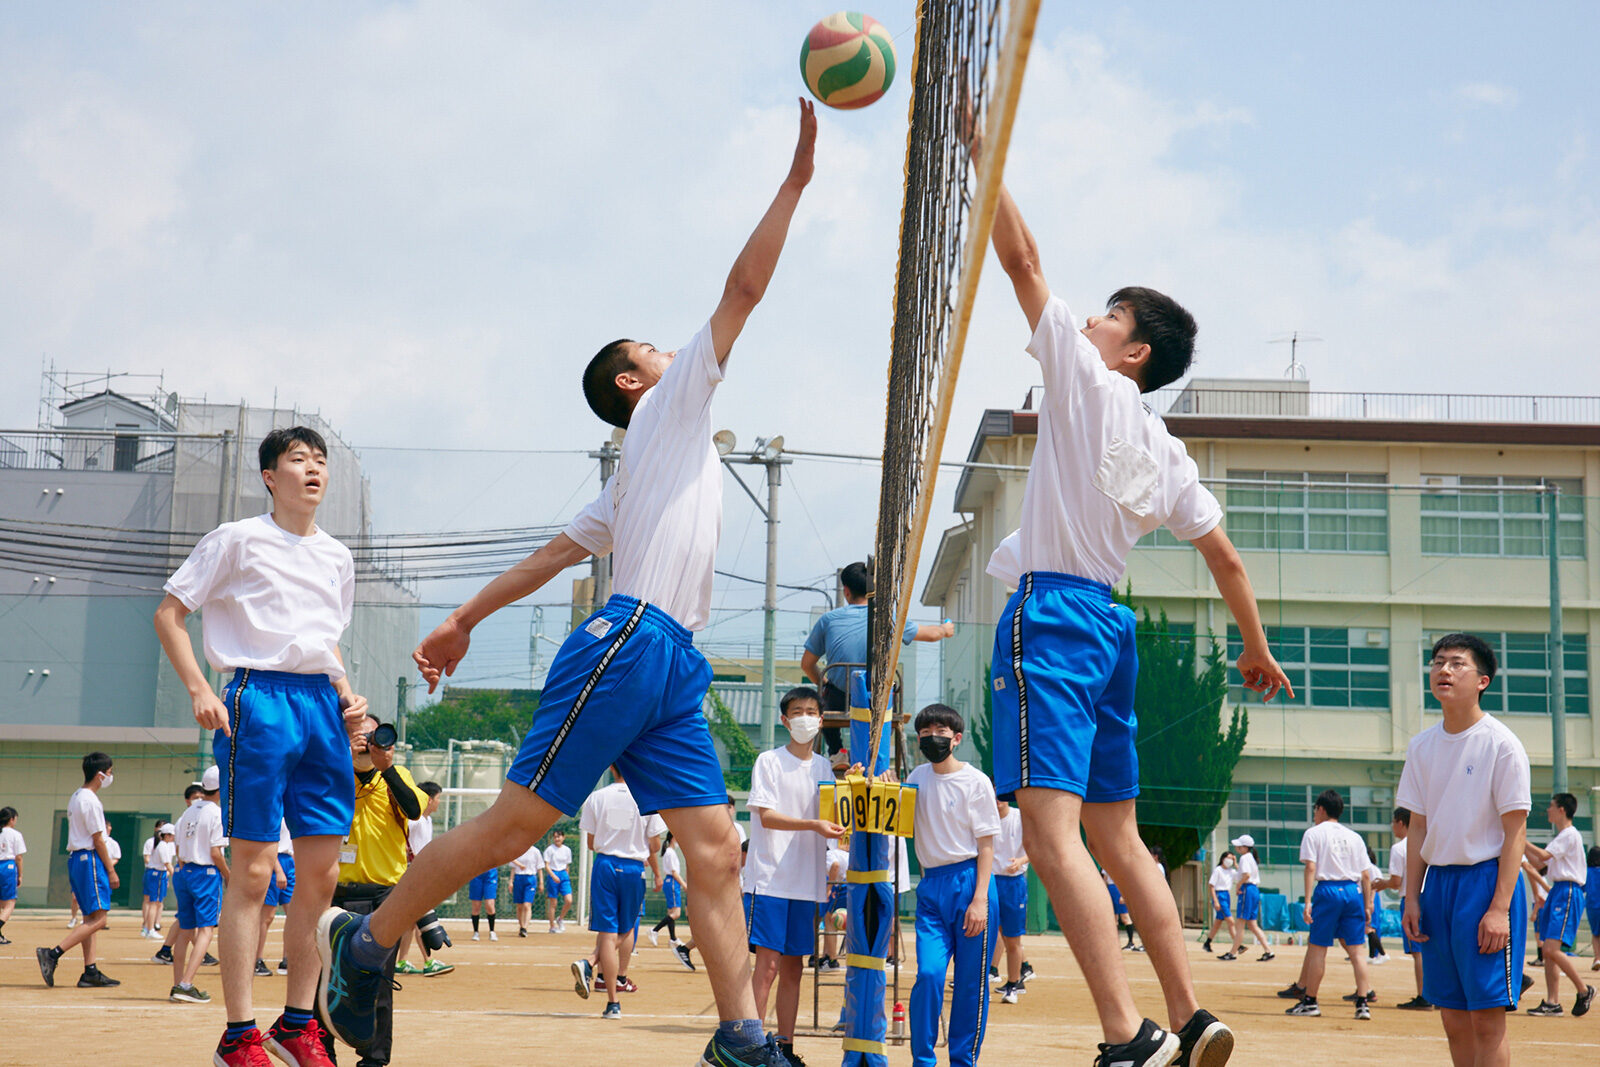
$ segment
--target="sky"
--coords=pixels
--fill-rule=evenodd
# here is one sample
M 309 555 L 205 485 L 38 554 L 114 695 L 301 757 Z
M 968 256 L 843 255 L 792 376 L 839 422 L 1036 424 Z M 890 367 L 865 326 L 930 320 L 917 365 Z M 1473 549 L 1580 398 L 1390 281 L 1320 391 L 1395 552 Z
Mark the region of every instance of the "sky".
M 42 367 L 158 374 L 180 395 L 319 410 L 364 457 L 380 532 L 454 531 L 567 520 L 598 488 L 592 450 L 608 435 L 580 401 L 579 372 L 592 352 L 619 335 L 675 347 L 690 337 L 714 308 L 729 266 L 786 172 L 795 134 L 799 42 L 825 8 L 792 2 L 433 3 L 8 3 L 0 12 L 0 429 L 35 425 Z M 1053 288 L 1085 313 L 1121 284 L 1152 284 L 1185 302 L 1200 323 L 1195 375 L 1278 378 L 1289 360 L 1274 338 L 1296 329 L 1322 339 L 1299 352 L 1315 390 L 1599 394 L 1600 276 L 1600 96 L 1592 66 L 1600 9 L 1591 3 L 1065 4 L 1045 0 L 1006 171 Z M 742 444 L 780 433 L 792 449 L 880 453 L 915 3 L 883 0 L 867 10 L 896 35 L 901 75 L 885 100 L 858 112 L 821 111 L 816 166 L 774 281 L 735 349 L 715 412 Z M 800 459 L 783 473 L 779 581 L 812 584 L 869 550 L 876 507 L 876 467 Z M 1028 330 L 991 255 L 983 276 L 945 455 L 963 457 L 984 408 L 1017 406 L 1039 373 L 1023 351 Z M 729 480 L 719 568 L 760 579 L 765 561 L 761 517 Z M 719 578 L 709 647 L 760 646 L 760 586 Z M 482 637 L 472 680 L 506 685 L 527 674 L 528 611 Z M 819 595 L 793 591 L 782 602 L 779 648 L 799 644 Z M 952 514 L 946 474 L 923 554 L 924 568 Z M 428 603 L 456 603 L 473 586 L 450 582 L 421 590 Z M 571 594 L 564 577 L 531 599 L 557 605 Z

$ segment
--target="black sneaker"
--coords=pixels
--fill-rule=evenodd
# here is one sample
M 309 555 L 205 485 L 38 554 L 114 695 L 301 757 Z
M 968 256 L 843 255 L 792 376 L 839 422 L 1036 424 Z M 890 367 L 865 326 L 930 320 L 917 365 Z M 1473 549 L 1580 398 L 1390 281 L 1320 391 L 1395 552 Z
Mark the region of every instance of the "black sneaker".
M 1304 999 L 1306 991 L 1297 981 L 1287 988 L 1276 993 L 1277 997 L 1286 999 L 1299 1000 Z
M 1342 999 L 1347 1002 L 1354 1003 L 1365 1000 L 1368 1003 L 1375 1003 L 1376 999 L 1375 991 L 1370 991 L 1365 994 L 1352 993 L 1344 995 Z
M 41 947 L 36 949 L 36 958 L 44 981 L 47 987 L 54 987 L 54 977 L 59 958 L 52 948 Z
M 174 962 L 170 946 L 163 945 L 152 957 L 153 962 L 169 965 Z
M 994 979 L 999 977 L 999 972 L 997 966 L 993 965 L 989 968 L 989 978 Z
M 1402 1010 L 1432 1010 L 1432 1004 L 1419 994 L 1412 999 L 1397 1004 L 1396 1007 Z
M 12 944 L 10 940 L 4 936 L 3 932 L 0 932 L 0 946 L 4 946 Z
M 804 1061 L 795 1050 L 792 1042 L 784 1042 L 780 1041 L 777 1046 L 780 1053 L 789 1067 L 806 1067 Z
M 1257 959 L 1257 962 L 1266 962 L 1275 959 L 1275 953 L 1269 950 L 1262 953 Z
M 1316 1000 L 1303 995 L 1296 1004 L 1285 1011 L 1286 1015 L 1317 1017 L 1321 1015 L 1320 1008 Z
M 1025 960 L 1021 963 L 1020 972 L 1020 983 L 1025 983 L 1034 976 L 1034 970 L 1029 962 Z
M 1238 958 L 1231 950 L 1216 957 L 1220 961 L 1236 961 Z
M 1203 951 L 1209 954 L 1213 952 L 1212 941 L 1210 938 L 1206 938 L 1202 944 Z
M 204 956 L 201 963 L 202 966 L 214 966 L 218 965 L 219 960 L 208 951 Z
M 1572 1011 L 1573 1017 L 1579 1017 L 1584 1015 L 1589 1011 L 1596 994 L 1595 986 L 1587 985 L 1584 993 L 1578 996 Z
M 526 927 L 521 927 L 518 934 L 519 938 L 526 938 L 528 934 Z
M 682 943 L 677 943 L 674 947 L 675 954 L 679 962 L 689 971 L 695 971 L 696 967 L 692 959 L 690 949 Z
M 388 980 L 382 970 L 367 970 L 358 966 L 350 956 L 351 940 L 361 928 L 361 916 L 333 906 L 322 913 L 316 928 L 315 939 L 320 961 L 320 971 L 314 1008 L 318 1019 L 337 1039 L 358 1050 L 363 1050 L 372 1042 L 376 1024 L 375 1002 L 380 983 Z
M 1018 1001 L 1018 990 L 1016 985 L 1008 982 L 997 990 L 1002 1004 L 1016 1004 Z
M 287 975 L 289 972 L 289 967 L 286 959 L 281 959 L 278 964 L 275 972 L 280 975 Z
M 1564 1010 L 1560 1004 L 1542 1001 L 1539 1005 L 1527 1011 L 1526 1015 L 1544 1017 L 1555 1017 L 1565 1015 Z
M 85 969 L 76 984 L 80 988 L 90 988 L 97 987 L 106 988 L 120 986 L 120 981 L 109 977 L 99 970 L 97 966 L 91 965 Z
M 270 976 L 274 973 L 266 964 L 263 960 L 258 958 L 255 963 L 253 975 L 260 977 Z
M 1365 1021 L 1371 1019 L 1371 1014 L 1368 1002 L 1364 999 L 1357 1001 L 1355 1011 L 1355 1019 Z
M 1180 1042 L 1178 1036 L 1161 1028 L 1149 1019 L 1145 1019 L 1133 1041 L 1118 1045 L 1099 1043 L 1100 1054 L 1095 1061 L 1095 1067 L 1165 1067 L 1173 1062 L 1173 1057 L 1179 1052 Z
M 1179 1055 L 1173 1062 L 1174 1067 L 1223 1067 L 1230 1057 L 1234 1047 L 1234 1035 L 1230 1029 L 1209 1012 L 1202 1009 L 1197 1011 L 1178 1033 L 1180 1045 Z

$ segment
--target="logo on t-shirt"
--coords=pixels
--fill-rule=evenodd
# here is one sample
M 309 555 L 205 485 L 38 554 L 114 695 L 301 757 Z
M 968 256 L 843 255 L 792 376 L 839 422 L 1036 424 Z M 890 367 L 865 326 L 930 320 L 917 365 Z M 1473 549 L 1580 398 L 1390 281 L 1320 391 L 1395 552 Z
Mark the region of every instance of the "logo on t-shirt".
M 1465 767 L 1467 775 L 1472 775 L 1474 771 L 1474 765 L 1469 764 Z

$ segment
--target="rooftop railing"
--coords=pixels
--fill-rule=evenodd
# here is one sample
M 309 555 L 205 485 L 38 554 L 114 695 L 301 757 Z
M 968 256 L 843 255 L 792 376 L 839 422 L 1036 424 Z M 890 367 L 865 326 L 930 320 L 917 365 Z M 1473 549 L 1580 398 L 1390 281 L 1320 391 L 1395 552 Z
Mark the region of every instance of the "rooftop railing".
M 1229 416 L 1433 422 L 1587 424 L 1600 423 L 1600 397 L 1416 393 L 1328 392 L 1286 389 L 1280 390 L 1209 388 L 1166 388 L 1147 395 L 1146 401 L 1154 411 L 1168 415 Z

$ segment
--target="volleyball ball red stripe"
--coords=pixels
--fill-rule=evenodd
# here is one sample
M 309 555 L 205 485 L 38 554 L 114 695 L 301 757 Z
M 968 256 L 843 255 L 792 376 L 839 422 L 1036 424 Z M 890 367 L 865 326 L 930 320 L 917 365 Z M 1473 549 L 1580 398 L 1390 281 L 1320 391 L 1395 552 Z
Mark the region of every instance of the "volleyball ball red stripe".
M 880 98 L 892 84 L 896 58 L 892 37 L 878 21 L 860 12 L 840 11 L 818 22 L 803 41 L 800 58 L 802 75 L 813 96 L 828 106 L 840 109 L 852 109 L 865 106 Z

